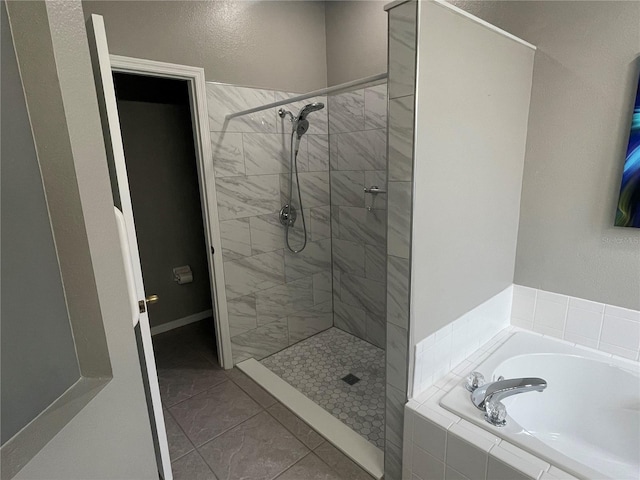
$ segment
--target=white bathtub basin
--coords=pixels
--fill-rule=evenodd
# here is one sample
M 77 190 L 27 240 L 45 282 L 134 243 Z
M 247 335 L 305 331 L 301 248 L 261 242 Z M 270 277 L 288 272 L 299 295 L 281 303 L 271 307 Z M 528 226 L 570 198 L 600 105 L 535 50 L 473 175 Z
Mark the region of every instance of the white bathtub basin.
M 503 400 L 508 412 L 507 425 L 501 428 L 495 427 L 484 421 L 483 414 L 472 405 L 467 391 L 460 384 L 442 398 L 441 406 L 547 461 L 581 478 L 594 479 L 637 480 L 640 476 L 640 372 L 637 363 L 614 360 L 598 353 L 576 348 L 554 340 L 524 333 L 515 333 L 485 361 L 476 368 L 488 381 L 501 375 L 506 378 L 541 377 L 549 383 L 547 389 L 540 393 L 535 392 L 513 396 Z

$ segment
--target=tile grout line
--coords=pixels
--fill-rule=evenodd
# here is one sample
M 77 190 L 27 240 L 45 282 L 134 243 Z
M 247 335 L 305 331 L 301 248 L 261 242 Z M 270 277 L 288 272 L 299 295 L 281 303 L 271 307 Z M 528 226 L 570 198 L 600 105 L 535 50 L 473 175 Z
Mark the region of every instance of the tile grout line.
M 198 450 L 207 444 L 217 439 L 223 435 L 236 428 L 242 425 L 255 417 L 266 411 L 263 407 L 258 404 L 259 410 L 257 413 L 251 415 L 237 424 L 230 427 L 211 438 L 199 445 L 195 446 L 195 449 Z M 258 403 L 254 401 L 254 403 Z
M 170 406 L 166 406 L 166 410 L 169 410 L 185 402 L 194 398 L 195 397 L 205 393 L 212 389 L 217 387 L 220 386 L 226 382 L 230 380 L 226 374 L 225 372 L 225 380 L 223 380 L 211 386 L 180 401 Z
M 219 369 L 226 375 L 226 371 L 220 367 L 216 359 L 216 363 L 215 363 L 209 358 L 203 353 L 205 352 L 197 351 L 199 352 L 195 352 L 199 355 L 204 359 L 210 363 L 210 364 Z
M 202 459 L 215 476 L 215 473 L 211 467 L 204 458 L 200 450 L 205 445 L 231 430 L 240 426 L 244 423 L 261 414 L 263 411 L 279 425 L 287 431 L 291 433 L 304 447 L 308 452 L 297 461 L 278 475 L 280 475 L 307 456 L 310 453 L 314 452 L 327 442 L 318 434 L 320 438 L 320 443 L 313 448 L 308 446 L 268 410 L 278 404 L 286 409 L 286 406 L 274 399 L 274 403 L 266 407 L 262 406 L 257 400 L 257 398 L 253 396 L 238 383 L 227 371 L 221 370 L 224 374 L 226 379 L 211 387 L 188 398 L 192 398 L 218 386 L 220 386 L 229 381 L 234 384 L 246 395 L 258 405 L 258 412 L 235 425 L 230 427 L 217 435 L 198 446 L 194 446 L 193 442 L 191 441 L 177 421 L 178 428 L 182 431 L 189 444 L 195 447 L 179 457 L 172 459 L 172 463 L 196 451 L 198 452 L 198 456 Z M 197 351 L 197 357 L 208 361 L 206 363 L 211 363 L 202 351 Z M 308 427 L 310 431 L 317 433 L 314 429 L 310 427 L 301 419 L 291 412 L 294 417 Z M 167 409 L 170 417 L 175 421 L 175 416 Z M 174 405 L 175 406 L 189 399 L 186 399 Z M 252 381 L 250 377 L 247 376 L 247 380 Z M 327 463 L 319 459 L 323 464 Z M 327 465 L 334 472 L 333 468 Z
M 182 427 L 168 409 L 166 411 L 171 417 L 173 421 L 180 430 L 184 436 L 187 441 L 188 441 L 192 448 L 192 449 L 180 456 L 174 459 L 170 457 L 170 463 L 172 464 L 176 461 L 197 450 L 195 446 L 191 440 L 186 434 L 186 433 Z
M 276 480 L 280 477 L 285 473 L 290 470 L 307 457 L 311 454 L 313 454 L 313 451 L 309 450 L 305 455 L 296 461 L 291 465 L 290 465 L 270 479 L 268 480 Z
M 567 303 L 563 317 L 562 332 L 561 338 L 564 339 L 566 334 L 567 319 L 569 312 L 570 307 L 570 303 L 571 303 L 569 298 L 567 298 Z
M 600 350 L 602 334 L 604 326 L 606 314 L 606 305 L 602 313 L 602 319 L 600 323 L 600 329 L 599 327 L 598 337 L 596 341 L 596 349 Z
M 214 479 L 218 480 L 218 477 L 215 472 L 211 466 L 206 460 L 198 449 L 197 448 L 194 450 L 205 464 L 209 469 L 209 471 L 213 474 L 214 478 Z
M 301 443 L 308 449 L 313 452 L 323 444 L 328 441 L 326 439 L 297 415 L 290 410 L 282 403 L 276 400 L 277 402 L 264 410 L 277 422 L 281 425 L 295 437 Z M 306 426 L 307 426 L 309 430 L 313 432 L 320 437 L 321 441 L 316 447 L 312 448 L 310 447 L 282 422 L 275 417 L 269 410 L 275 405 L 279 405 L 286 409 L 287 411 Z

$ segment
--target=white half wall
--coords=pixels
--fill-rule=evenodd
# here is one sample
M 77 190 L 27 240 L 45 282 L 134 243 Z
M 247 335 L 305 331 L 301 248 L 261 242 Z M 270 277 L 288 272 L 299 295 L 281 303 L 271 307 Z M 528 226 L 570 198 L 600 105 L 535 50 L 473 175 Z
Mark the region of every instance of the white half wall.
M 413 345 L 510 286 L 513 282 L 525 150 L 535 48 L 528 44 L 447 4 L 421 1 L 419 11 L 413 223 L 411 318 Z
M 636 310 L 640 310 L 640 229 L 613 226 L 629 132 L 633 100 L 637 89 L 640 66 L 640 1 L 499 1 L 451 0 L 456 5 L 536 45 L 535 75 L 532 89 L 515 279 L 516 284 Z

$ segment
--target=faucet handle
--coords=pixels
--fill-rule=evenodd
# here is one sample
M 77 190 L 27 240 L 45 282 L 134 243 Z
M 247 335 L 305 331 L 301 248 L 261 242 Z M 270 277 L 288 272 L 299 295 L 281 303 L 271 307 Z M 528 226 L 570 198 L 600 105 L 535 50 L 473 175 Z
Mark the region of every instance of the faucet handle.
M 489 401 L 485 406 L 485 420 L 494 426 L 501 427 L 506 425 L 507 410 L 503 403 L 499 401 Z
M 475 391 L 479 387 L 485 384 L 485 378 L 480 372 L 474 371 L 467 376 L 466 383 L 466 389 L 471 392 Z

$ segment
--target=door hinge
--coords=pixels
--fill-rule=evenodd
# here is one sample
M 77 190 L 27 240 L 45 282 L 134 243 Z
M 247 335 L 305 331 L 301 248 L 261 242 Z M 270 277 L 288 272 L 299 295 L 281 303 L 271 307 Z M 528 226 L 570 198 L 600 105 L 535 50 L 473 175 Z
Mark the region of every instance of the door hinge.
M 139 300 L 138 304 L 139 306 L 139 313 L 145 313 L 146 309 L 145 302 L 144 300 Z
M 215 250 L 213 246 L 211 246 L 210 249 L 211 249 L 211 253 L 212 255 L 215 254 Z

